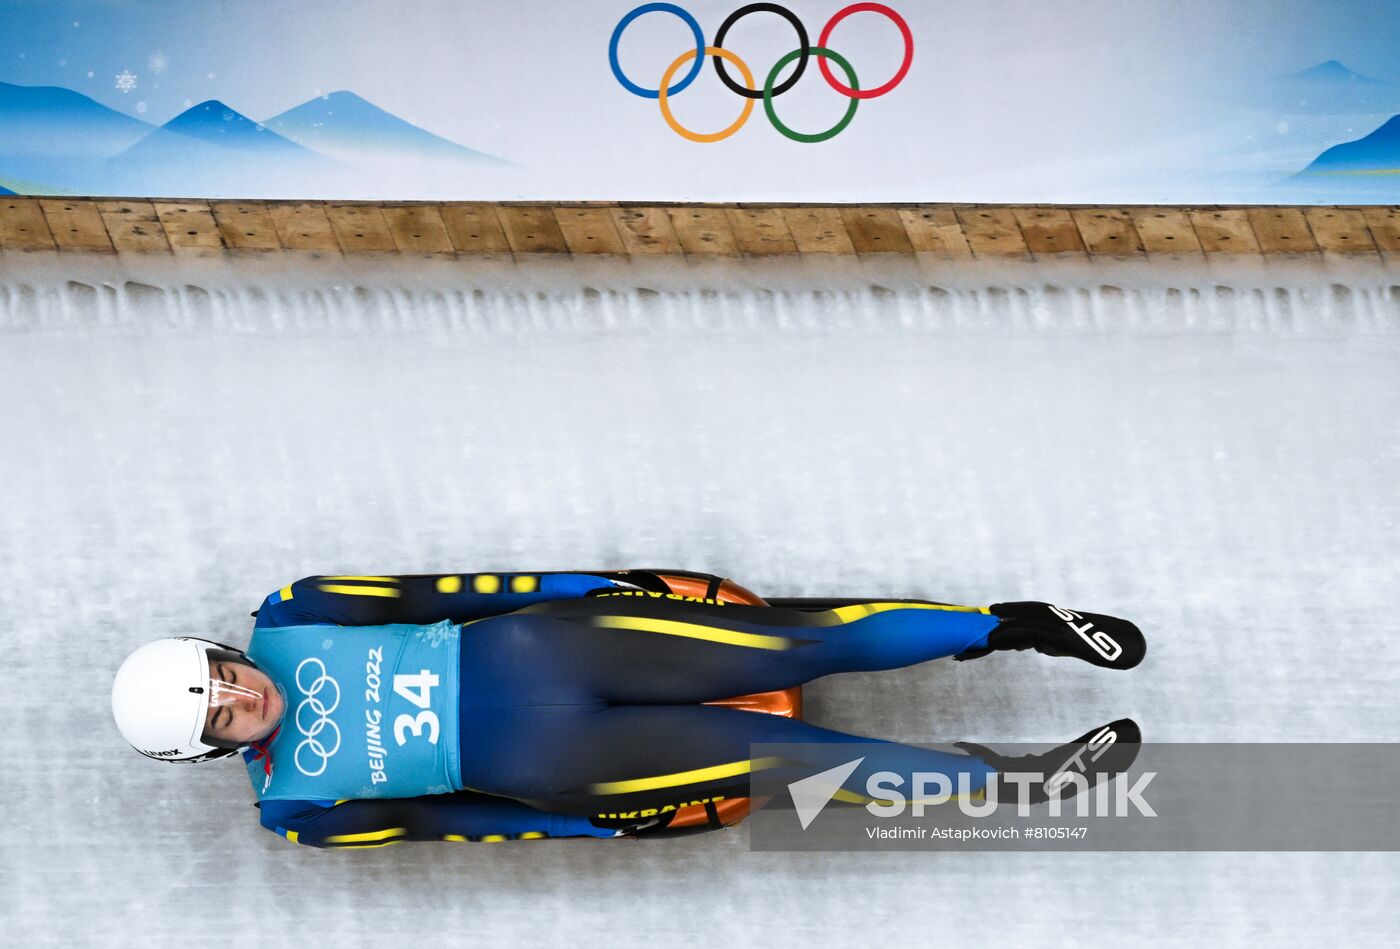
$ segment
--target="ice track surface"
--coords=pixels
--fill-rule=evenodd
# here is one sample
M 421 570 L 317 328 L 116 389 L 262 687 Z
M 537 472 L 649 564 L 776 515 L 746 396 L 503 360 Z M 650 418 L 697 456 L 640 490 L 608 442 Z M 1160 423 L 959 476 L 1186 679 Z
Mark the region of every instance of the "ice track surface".
M 1400 558 L 1400 280 L 1382 268 L 1041 269 L 749 266 L 641 270 L 561 264 L 503 265 L 164 262 L 159 265 L 11 256 L 0 259 L 0 615 L 4 616 L 5 819 L 0 827 L 0 919 L 8 945 L 411 946 L 442 944 L 607 946 L 1068 945 L 1394 944 L 1400 859 L 1391 854 L 750 854 L 744 829 L 668 842 L 416 844 L 338 854 L 297 847 L 259 828 L 241 766 L 168 767 L 138 758 L 118 738 L 107 707 L 112 672 L 130 648 L 155 637 L 193 633 L 242 644 L 261 597 L 301 575 L 669 565 L 723 573 L 763 593 L 915 596 L 971 603 L 1034 597 L 1135 618 L 1150 636 L 1148 661 L 1128 675 L 1026 653 L 826 680 L 808 688 L 810 718 L 836 728 L 904 740 L 1065 740 L 1100 722 L 1131 714 L 1150 740 L 1394 741 L 1400 731 L 1397 590 Z

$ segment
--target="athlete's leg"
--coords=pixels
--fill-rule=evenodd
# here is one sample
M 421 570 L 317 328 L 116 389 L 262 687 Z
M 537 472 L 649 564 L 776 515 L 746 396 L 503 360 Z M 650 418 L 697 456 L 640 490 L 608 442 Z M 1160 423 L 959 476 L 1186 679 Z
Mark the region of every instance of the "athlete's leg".
M 865 801 L 866 778 L 877 771 L 928 772 L 946 776 L 952 789 L 964 788 L 970 793 L 979 792 L 996 769 L 976 756 L 919 748 L 839 733 L 787 718 L 714 706 L 667 705 L 659 706 L 541 706 L 513 709 L 464 709 L 462 719 L 462 776 L 467 788 L 523 801 L 543 810 L 592 816 L 627 815 L 711 799 L 749 796 L 749 775 L 759 770 L 797 777 L 863 758 L 843 784 L 842 800 Z M 752 742 L 796 745 L 783 756 L 752 756 Z
M 619 597 L 600 597 L 543 604 L 465 626 L 463 633 L 463 696 L 501 694 L 500 706 L 566 703 L 696 703 L 791 687 L 831 673 L 895 668 L 984 647 L 999 618 L 977 608 L 943 606 L 918 602 L 878 602 L 818 611 L 739 606 L 719 606 Z
M 956 772 L 968 772 L 970 790 L 993 769 L 977 760 L 836 733 L 780 717 L 721 708 L 663 703 L 699 703 L 733 695 L 788 687 L 832 672 L 891 668 L 978 648 L 999 620 L 983 613 L 916 603 L 868 604 L 818 612 L 761 608 L 632 603 L 624 607 L 602 598 L 536 607 L 467 625 L 462 631 L 461 712 L 462 776 L 467 788 L 519 799 L 546 809 L 595 814 L 721 794 L 746 794 L 752 742 L 805 744 L 804 767 L 865 758 L 846 784 L 855 793 L 871 770 L 942 772 L 956 783 Z M 841 757 L 853 741 L 862 753 Z

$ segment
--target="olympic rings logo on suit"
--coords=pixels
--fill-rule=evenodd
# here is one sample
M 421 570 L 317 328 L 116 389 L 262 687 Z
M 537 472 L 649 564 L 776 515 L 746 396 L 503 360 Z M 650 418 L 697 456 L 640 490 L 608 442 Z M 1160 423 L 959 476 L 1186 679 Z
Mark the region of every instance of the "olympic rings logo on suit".
M 832 139 L 849 125 L 861 100 L 877 98 L 891 91 L 903 80 L 912 63 L 914 44 L 910 27 L 896 11 L 878 2 L 860 2 L 842 8 L 823 27 L 816 46 L 810 45 L 805 27 L 795 14 L 777 3 L 759 2 L 747 4 L 730 14 L 716 32 L 713 45 L 706 45 L 699 22 L 684 8 L 668 2 L 650 2 L 631 10 L 616 25 L 609 44 L 609 59 L 613 75 L 625 89 L 640 97 L 658 100 L 663 119 L 679 136 L 694 142 L 718 142 L 736 133 L 749 120 L 755 100 L 762 99 L 767 116 L 773 127 L 790 140 L 811 143 Z M 905 51 L 898 70 L 890 80 L 873 89 L 861 89 L 851 63 L 826 45 L 835 26 L 847 17 L 858 12 L 876 12 L 890 19 L 901 31 Z M 691 29 L 696 47 L 681 53 L 665 71 L 656 90 L 639 86 L 628 78 L 618 62 L 618 46 L 625 29 L 636 19 L 653 11 L 676 15 Z M 711 56 L 722 84 L 745 100 L 740 116 L 734 123 L 718 132 L 701 134 L 681 126 L 672 113 L 668 99 L 688 87 L 700 73 L 705 56 Z M 791 89 L 801 78 L 812 55 L 817 58 L 819 68 L 828 85 L 851 101 L 844 115 L 832 128 L 816 133 L 801 133 L 790 128 L 778 118 L 773 99 Z M 799 47 L 779 59 L 770 70 L 761 88 L 756 87 L 751 69 L 739 56 L 722 46 L 727 33 L 743 16 L 762 12 L 774 13 L 789 21 L 797 35 Z M 774 85 L 780 72 L 795 59 L 797 63 L 794 73 L 780 84 Z M 843 84 L 834 76 L 826 60 L 834 61 L 844 72 L 849 83 Z M 744 86 L 735 81 L 725 68 L 726 60 L 736 68 L 744 80 Z M 694 61 L 684 77 L 673 84 L 672 79 L 683 65 Z
M 295 725 L 304 738 L 296 747 L 293 758 L 297 768 L 304 776 L 317 777 L 325 771 L 329 761 L 338 751 L 341 741 L 341 735 L 337 725 L 330 717 L 338 706 L 341 696 L 338 682 L 328 674 L 324 663 L 318 658 L 313 656 L 302 661 L 296 669 L 294 677 L 298 690 L 306 697 L 298 704 L 294 717 Z M 319 768 L 313 771 L 306 768 L 300 760 L 304 751 L 318 758 L 320 762 Z M 308 684 L 303 684 L 302 677 L 303 669 L 312 664 L 319 667 L 319 674 Z M 334 734 L 333 745 L 328 748 L 320 739 L 321 734 L 328 730 Z M 334 689 L 334 699 L 327 705 L 319 695 L 328 688 Z M 302 712 L 308 708 L 316 718 L 307 725 L 303 723 Z

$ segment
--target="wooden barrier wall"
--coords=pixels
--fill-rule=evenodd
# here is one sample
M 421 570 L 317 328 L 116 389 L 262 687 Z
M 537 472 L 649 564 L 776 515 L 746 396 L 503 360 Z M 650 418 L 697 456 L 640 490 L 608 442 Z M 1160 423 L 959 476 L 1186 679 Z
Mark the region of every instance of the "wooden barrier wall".
M 1339 255 L 1400 259 L 1400 207 L 1104 207 L 952 205 L 707 205 L 606 203 L 371 203 L 33 198 L 0 196 L 0 251 L 210 254 L 294 250 L 329 255 L 378 253 L 443 256 L 583 255 L 721 257 L 847 254 L 917 254 L 952 260 L 979 258 L 1035 259 L 1053 256 L 1128 258 L 1234 255 L 1264 256 Z

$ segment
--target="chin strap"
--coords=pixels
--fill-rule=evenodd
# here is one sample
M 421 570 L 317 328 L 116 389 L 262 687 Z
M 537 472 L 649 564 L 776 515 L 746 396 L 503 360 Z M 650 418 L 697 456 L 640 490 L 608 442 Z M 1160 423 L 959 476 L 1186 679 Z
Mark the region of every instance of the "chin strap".
M 255 753 L 253 761 L 263 761 L 265 779 L 270 780 L 272 772 L 272 761 L 270 753 L 270 746 L 280 732 L 280 725 L 266 737 L 253 743 L 251 747 Z
M 215 748 L 215 749 L 195 757 L 189 758 L 155 758 L 155 760 L 160 760 L 172 764 L 194 764 L 214 760 L 228 756 L 234 753 L 234 749 L 225 749 Z

